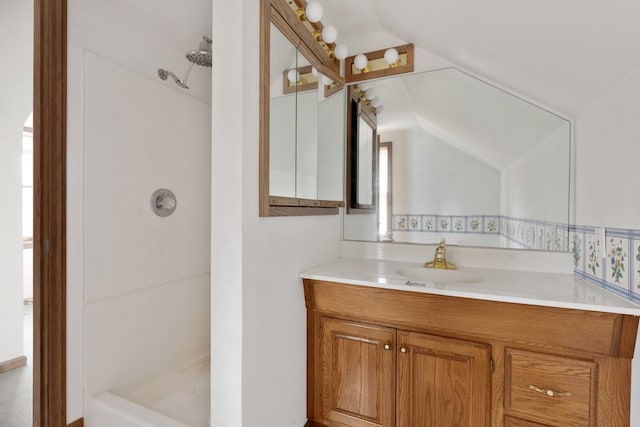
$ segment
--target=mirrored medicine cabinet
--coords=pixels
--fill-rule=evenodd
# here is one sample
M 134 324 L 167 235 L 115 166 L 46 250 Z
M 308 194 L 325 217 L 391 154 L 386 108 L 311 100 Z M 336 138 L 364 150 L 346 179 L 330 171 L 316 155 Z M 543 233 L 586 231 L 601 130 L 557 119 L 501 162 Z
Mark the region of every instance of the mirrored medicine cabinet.
M 291 7 L 305 7 L 306 1 L 268 0 L 261 2 L 261 52 L 260 151 L 260 216 L 319 215 L 338 214 L 338 208 L 344 205 L 343 198 L 345 122 L 345 98 L 342 78 L 339 74 L 339 63 L 327 54 L 326 49 L 313 38 L 306 23 L 294 18 Z M 326 86 L 323 77 L 334 83 Z M 312 66 L 318 73 L 311 73 Z

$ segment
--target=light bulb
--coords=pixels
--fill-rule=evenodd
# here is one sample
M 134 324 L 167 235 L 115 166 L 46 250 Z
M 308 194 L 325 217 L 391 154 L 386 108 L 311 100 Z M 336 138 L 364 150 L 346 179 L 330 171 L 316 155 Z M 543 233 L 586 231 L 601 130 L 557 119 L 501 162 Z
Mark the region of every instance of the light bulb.
M 318 78 L 318 72 L 316 68 L 314 67 L 312 67 L 311 72 L 314 77 Z
M 378 96 L 374 96 L 370 101 L 372 106 L 375 108 L 376 108 L 381 105 L 381 101 Z
M 365 97 L 370 100 L 374 98 L 375 94 L 375 92 L 373 88 L 368 88 L 365 92 Z
M 346 46 L 344 45 L 337 45 L 334 50 L 334 55 L 338 60 L 342 60 L 346 58 L 348 55 L 348 50 Z
M 300 78 L 300 74 L 297 69 L 292 69 L 288 71 L 287 76 L 289 82 L 295 84 L 297 84 Z
M 378 107 L 374 107 L 376 110 L 376 114 L 377 114 L 381 113 L 384 109 L 384 105 L 379 105 Z
M 327 43 L 333 43 L 336 41 L 337 37 L 337 29 L 333 26 L 329 25 L 325 27 L 324 27 L 321 34 L 322 34 L 322 40 Z
M 363 54 L 360 54 L 355 57 L 354 62 L 355 67 L 360 70 L 364 70 L 367 67 L 368 61 L 367 57 Z
M 322 81 L 324 85 L 329 86 L 333 84 L 335 82 L 330 78 L 328 77 L 323 75 L 322 77 Z
M 308 21 L 312 23 L 317 23 L 322 19 L 323 13 L 323 8 L 321 4 L 316 2 L 308 4 L 305 9 L 305 15 Z
M 390 65 L 391 65 L 395 64 L 399 57 L 398 51 L 394 48 L 390 48 L 385 51 L 384 56 L 384 60 Z

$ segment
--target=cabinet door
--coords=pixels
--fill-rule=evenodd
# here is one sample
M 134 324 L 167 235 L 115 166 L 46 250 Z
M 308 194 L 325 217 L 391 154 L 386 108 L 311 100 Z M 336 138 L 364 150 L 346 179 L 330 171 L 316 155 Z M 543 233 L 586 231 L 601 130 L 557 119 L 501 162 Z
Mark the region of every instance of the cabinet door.
M 395 329 L 368 325 L 328 318 L 322 318 L 322 390 L 321 403 L 324 422 L 353 427 L 395 426 Z
M 491 366 L 490 349 L 488 345 L 410 332 L 398 331 L 397 376 L 398 404 L 397 427 L 481 427 L 490 425 Z

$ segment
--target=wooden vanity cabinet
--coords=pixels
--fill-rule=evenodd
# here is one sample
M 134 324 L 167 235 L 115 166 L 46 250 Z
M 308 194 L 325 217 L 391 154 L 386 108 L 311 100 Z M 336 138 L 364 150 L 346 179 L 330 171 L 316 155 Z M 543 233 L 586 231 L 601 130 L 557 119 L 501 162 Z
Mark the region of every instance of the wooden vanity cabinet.
M 469 299 L 304 279 L 305 300 L 308 314 L 308 342 L 307 427 L 485 427 L 550 427 L 585 426 L 628 427 L 630 422 L 630 388 L 631 366 L 638 324 L 638 317 L 625 315 Z

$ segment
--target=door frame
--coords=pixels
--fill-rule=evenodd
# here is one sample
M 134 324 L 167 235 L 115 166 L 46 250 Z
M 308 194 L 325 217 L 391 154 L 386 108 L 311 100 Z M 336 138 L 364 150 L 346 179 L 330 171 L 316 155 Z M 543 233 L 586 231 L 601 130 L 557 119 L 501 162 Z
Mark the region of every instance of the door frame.
M 66 90 L 67 68 L 67 0 L 34 0 L 34 173 L 34 356 L 33 427 L 58 427 L 66 425 Z

